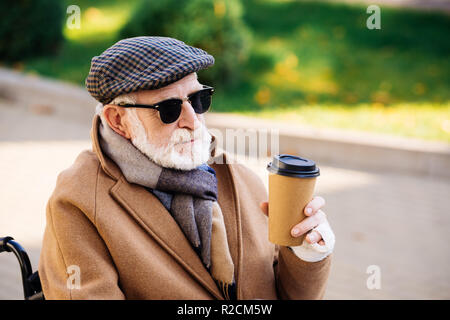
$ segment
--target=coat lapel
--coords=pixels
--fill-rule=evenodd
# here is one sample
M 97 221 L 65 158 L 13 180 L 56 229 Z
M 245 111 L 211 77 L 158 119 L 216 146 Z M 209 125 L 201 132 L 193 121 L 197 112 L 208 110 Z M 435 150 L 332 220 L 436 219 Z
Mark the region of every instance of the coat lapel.
M 135 184 L 129 184 L 122 176 L 111 189 L 111 194 L 115 200 L 119 202 L 122 206 L 160 245 L 164 249 L 189 273 L 213 295 L 218 299 L 222 300 L 224 299 L 211 276 L 192 247 L 182 231 L 176 222 L 170 214 L 156 197 L 144 188 Z

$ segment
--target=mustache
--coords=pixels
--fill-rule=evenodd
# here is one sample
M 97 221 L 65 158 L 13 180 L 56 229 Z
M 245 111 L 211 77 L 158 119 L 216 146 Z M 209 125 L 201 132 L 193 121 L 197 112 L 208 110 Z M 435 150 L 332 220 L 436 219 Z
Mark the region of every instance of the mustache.
M 196 128 L 194 129 L 196 130 L 191 130 L 183 128 L 177 129 L 173 132 L 170 140 L 170 144 L 174 145 L 193 141 L 202 140 L 207 140 L 209 137 L 209 133 L 203 125 Z

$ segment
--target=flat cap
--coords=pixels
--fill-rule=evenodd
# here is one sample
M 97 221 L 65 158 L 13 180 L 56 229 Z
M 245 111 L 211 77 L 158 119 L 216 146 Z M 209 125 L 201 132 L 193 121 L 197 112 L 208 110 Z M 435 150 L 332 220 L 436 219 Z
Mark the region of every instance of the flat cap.
M 109 48 L 100 55 L 93 57 L 89 74 L 85 82 L 88 91 L 94 98 L 103 104 L 107 104 L 119 95 L 140 90 L 147 90 L 160 88 L 176 81 L 193 72 L 207 68 L 214 64 L 214 58 L 205 51 L 201 49 L 187 45 L 183 42 L 174 38 L 154 36 L 143 36 L 121 40 Z

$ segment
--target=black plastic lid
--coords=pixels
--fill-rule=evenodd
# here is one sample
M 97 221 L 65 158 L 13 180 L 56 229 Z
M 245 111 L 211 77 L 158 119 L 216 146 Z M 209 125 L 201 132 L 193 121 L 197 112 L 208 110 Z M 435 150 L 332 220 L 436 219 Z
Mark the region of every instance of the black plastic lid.
M 314 161 L 296 156 L 292 155 L 284 154 L 280 154 L 275 156 L 274 156 L 273 160 L 267 166 L 267 170 L 274 173 L 287 176 L 308 178 L 309 177 L 316 177 L 320 175 L 320 170 L 316 165 Z

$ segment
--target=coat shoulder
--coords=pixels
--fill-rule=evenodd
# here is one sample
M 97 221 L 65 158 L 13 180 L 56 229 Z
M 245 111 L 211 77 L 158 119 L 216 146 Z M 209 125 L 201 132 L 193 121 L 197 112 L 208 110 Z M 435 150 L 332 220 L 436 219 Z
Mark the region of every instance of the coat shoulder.
M 234 172 L 235 177 L 239 180 L 239 183 L 244 184 L 252 188 L 253 190 L 258 191 L 262 191 L 266 192 L 266 188 L 263 182 L 259 176 L 251 169 L 245 165 L 240 163 L 230 164 Z
M 268 196 L 267 189 L 265 185 L 259 176 L 251 169 L 245 165 L 240 163 L 235 163 L 229 165 L 233 171 L 234 181 L 241 198 L 245 198 L 247 200 L 252 199 L 258 203 L 262 201 L 267 201 Z
M 100 162 L 95 153 L 90 150 L 86 150 L 80 153 L 72 165 L 68 168 L 64 170 L 58 175 L 56 185 L 50 201 L 62 201 L 76 206 L 86 213 L 94 211 L 96 188 L 100 166 Z

